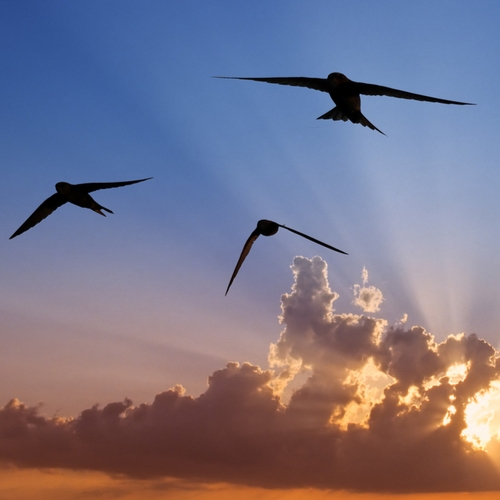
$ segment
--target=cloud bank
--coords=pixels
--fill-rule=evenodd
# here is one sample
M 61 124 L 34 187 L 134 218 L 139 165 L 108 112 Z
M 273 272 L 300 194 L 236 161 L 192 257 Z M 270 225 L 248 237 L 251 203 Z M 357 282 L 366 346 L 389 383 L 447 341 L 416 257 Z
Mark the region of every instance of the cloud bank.
M 135 406 L 129 399 L 87 409 L 75 418 L 42 417 L 38 407 L 29 407 L 14 399 L 0 410 L 0 461 L 20 467 L 50 467 L 124 474 L 136 478 L 172 477 L 201 482 L 225 482 L 272 488 L 313 487 L 371 492 L 424 492 L 500 490 L 500 473 L 489 453 L 474 446 L 463 434 L 469 404 L 495 386 L 500 377 L 500 362 L 493 347 L 473 334 L 451 336 L 439 343 L 421 327 L 389 326 L 385 320 L 361 315 L 335 313 L 333 305 L 338 296 L 329 287 L 326 262 L 318 258 L 295 257 L 292 269 L 296 279 L 291 292 L 282 296 L 282 322 L 284 328 L 276 344 L 270 345 L 269 371 L 250 364 L 231 362 L 208 378 L 208 389 L 196 399 L 185 394 L 181 385 L 157 395 L 152 403 Z M 285 405 L 281 392 L 299 374 L 307 377 Z M 498 448 L 498 440 L 489 446 Z

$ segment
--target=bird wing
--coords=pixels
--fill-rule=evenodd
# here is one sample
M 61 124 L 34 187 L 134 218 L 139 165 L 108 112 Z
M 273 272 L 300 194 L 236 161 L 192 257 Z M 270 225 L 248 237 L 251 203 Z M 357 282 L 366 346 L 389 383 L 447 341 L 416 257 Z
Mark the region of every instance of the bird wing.
M 279 224 L 279 226 L 284 228 L 307 239 L 316 243 L 332 250 L 343 254 L 348 255 L 347 253 L 341 250 L 327 244 L 307 235 L 284 225 Z
M 359 94 L 368 95 L 387 96 L 406 99 L 438 103 L 460 105 L 475 105 L 472 103 L 461 102 L 442 99 L 418 94 L 408 92 L 379 85 L 356 82 L 353 82 L 353 91 Z
M 62 195 L 58 193 L 56 193 L 47 199 L 38 207 L 9 239 L 11 239 L 21 234 L 37 224 L 47 217 L 59 207 L 66 203 L 67 199 Z
M 148 178 L 136 180 L 116 182 L 98 183 L 89 183 L 77 184 L 73 186 L 81 191 L 88 193 L 98 190 L 105 189 L 120 187 L 137 183 L 145 181 L 151 179 L 152 177 Z
M 248 254 L 253 244 L 261 233 L 256 229 L 252 233 L 246 242 L 241 253 L 238 261 L 232 275 L 225 294 L 226 296 L 240 268 Z
M 261 78 L 259 77 L 255 78 L 243 77 L 223 77 L 217 76 L 213 78 L 217 78 L 246 80 L 270 83 L 283 85 L 303 87 L 325 92 L 329 92 L 326 79 L 319 78 L 299 77 L 265 77 Z

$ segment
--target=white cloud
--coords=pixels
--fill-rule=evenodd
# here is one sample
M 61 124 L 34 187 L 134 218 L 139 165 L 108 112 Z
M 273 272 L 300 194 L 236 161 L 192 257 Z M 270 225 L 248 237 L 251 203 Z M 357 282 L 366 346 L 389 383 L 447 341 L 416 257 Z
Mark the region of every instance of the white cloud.
M 381 290 L 373 286 L 366 286 L 368 279 L 368 272 L 365 266 L 362 271 L 362 285 L 358 284 L 354 285 L 354 297 L 353 304 L 360 307 L 365 312 L 379 312 L 381 303 L 385 300 L 381 291 Z

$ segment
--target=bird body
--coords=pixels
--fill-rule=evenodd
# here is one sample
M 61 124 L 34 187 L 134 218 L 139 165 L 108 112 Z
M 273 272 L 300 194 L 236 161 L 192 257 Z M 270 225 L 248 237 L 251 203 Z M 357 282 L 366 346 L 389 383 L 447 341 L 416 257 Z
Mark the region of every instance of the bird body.
M 371 123 L 361 112 L 361 103 L 360 94 L 378 96 L 385 96 L 444 104 L 465 105 L 473 105 L 470 103 L 447 100 L 403 91 L 389 87 L 352 81 L 341 73 L 333 72 L 326 78 L 292 77 L 260 77 L 256 78 L 244 77 L 215 77 L 222 78 L 256 81 L 275 84 L 304 87 L 328 93 L 337 106 L 317 118 L 348 121 L 366 126 L 381 133 L 386 135 Z
M 23 233 L 40 222 L 61 206 L 68 202 L 83 208 L 87 208 L 92 210 L 101 215 L 106 216 L 102 211 L 103 210 L 109 213 L 114 213 L 110 210 L 102 206 L 93 199 L 89 193 L 98 190 L 120 187 L 145 181 L 152 178 L 147 178 L 138 180 L 104 183 L 94 183 L 72 184 L 65 182 L 58 182 L 55 187 L 57 192 L 45 200 L 9 239 L 11 239 Z
M 109 213 L 113 213 L 112 211 L 100 205 L 92 198 L 87 190 L 79 185 L 75 185 L 65 182 L 60 182 L 55 185 L 57 193 L 65 197 L 66 201 L 83 208 L 88 208 L 104 216 L 103 209 Z
M 271 236 L 277 233 L 280 227 L 284 228 L 307 239 L 332 250 L 347 255 L 347 253 L 300 232 L 281 224 L 268 220 L 259 220 L 256 229 L 251 233 L 244 246 L 232 275 L 225 294 L 226 296 L 240 268 L 254 243 L 260 235 L 267 236 Z

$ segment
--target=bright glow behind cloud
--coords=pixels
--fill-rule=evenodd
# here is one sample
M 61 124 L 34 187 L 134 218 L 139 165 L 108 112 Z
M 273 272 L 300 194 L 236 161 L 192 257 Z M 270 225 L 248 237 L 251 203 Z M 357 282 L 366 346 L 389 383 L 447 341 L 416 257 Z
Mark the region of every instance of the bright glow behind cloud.
M 461 491 L 500 490 L 500 473 L 481 446 L 498 430 L 498 413 L 493 405 L 500 397 L 499 359 L 493 347 L 475 335 L 452 335 L 440 343 L 421 327 L 390 327 L 386 320 L 360 315 L 335 313 L 333 305 L 338 296 L 329 287 L 326 263 L 320 258 L 295 257 L 292 268 L 296 279 L 291 292 L 282 296 L 282 321 L 284 328 L 276 344 L 271 345 L 269 360 L 274 372 L 248 363 L 232 362 L 209 376 L 207 390 L 197 398 L 188 397 L 180 384 L 156 396 L 153 403 L 136 406 L 128 399 L 86 409 L 76 418 L 43 417 L 38 407 L 30 408 L 13 399 L 0 412 L 0 460 L 21 467 L 51 467 L 119 473 L 138 478 L 177 478 L 197 482 L 226 482 L 265 487 L 314 487 L 378 492 Z M 295 390 L 286 405 L 278 394 L 300 373 L 307 373 L 307 379 Z

